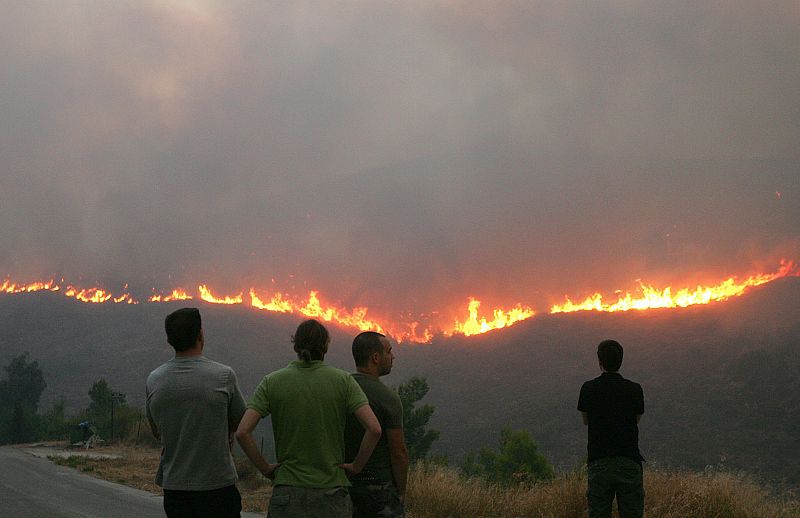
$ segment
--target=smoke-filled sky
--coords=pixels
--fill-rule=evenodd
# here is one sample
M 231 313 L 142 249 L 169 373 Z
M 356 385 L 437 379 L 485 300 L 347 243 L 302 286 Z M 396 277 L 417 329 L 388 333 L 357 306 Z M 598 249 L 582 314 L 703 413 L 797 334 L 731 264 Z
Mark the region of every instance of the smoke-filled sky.
M 303 295 L 314 287 L 330 300 L 395 314 L 463 308 L 468 295 L 506 308 L 521 301 L 538 309 L 564 297 L 633 287 L 635 278 L 654 283 L 717 281 L 729 275 L 775 270 L 780 258 L 800 259 L 800 8 L 795 0 L 763 2 L 673 1 L 370 2 L 55 1 L 1 2 L 0 29 L 0 274 L 23 280 L 58 275 L 111 287 L 129 283 L 134 291 L 204 282 L 224 293 L 255 285 Z

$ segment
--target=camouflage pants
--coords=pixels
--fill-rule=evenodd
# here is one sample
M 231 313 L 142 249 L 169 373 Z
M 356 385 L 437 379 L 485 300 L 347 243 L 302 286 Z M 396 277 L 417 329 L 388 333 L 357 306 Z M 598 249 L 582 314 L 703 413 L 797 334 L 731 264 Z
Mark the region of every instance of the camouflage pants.
M 391 482 L 386 483 L 376 482 L 371 484 L 354 484 L 350 491 L 351 496 L 353 503 L 353 518 L 404 518 L 404 505 L 400 500 L 395 487 Z
M 347 488 L 341 487 L 320 489 L 278 485 L 273 488 L 267 514 L 267 518 L 352 518 L 352 505 Z

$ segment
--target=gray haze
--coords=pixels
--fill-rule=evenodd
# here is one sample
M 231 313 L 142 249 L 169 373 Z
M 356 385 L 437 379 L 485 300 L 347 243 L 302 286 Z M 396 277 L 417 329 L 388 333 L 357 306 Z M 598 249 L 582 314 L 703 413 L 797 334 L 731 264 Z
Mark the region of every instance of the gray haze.
M 57 1 L 3 2 L 0 20 L 0 272 L 22 281 L 54 274 L 114 288 L 129 282 L 134 293 L 207 281 L 222 293 L 256 285 L 302 295 L 311 287 L 347 306 L 365 304 L 382 314 L 422 313 L 464 306 L 469 294 L 498 305 L 528 304 L 540 310 L 565 296 L 635 287 L 635 282 L 718 281 L 728 275 L 775 269 L 780 258 L 800 259 L 800 9 L 796 0 L 765 2 L 674 1 L 518 2 L 365 2 Z

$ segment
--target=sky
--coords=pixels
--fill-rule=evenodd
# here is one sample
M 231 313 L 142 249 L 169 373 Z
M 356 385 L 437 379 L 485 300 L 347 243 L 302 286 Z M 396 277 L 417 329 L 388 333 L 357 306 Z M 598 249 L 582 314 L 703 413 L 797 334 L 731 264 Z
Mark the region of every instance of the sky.
M 759 2 L 680 1 L 362 2 L 70 1 L 0 1 L 0 274 L 23 281 L 55 276 L 139 292 L 207 283 L 222 294 L 256 286 L 301 295 L 312 289 L 347 307 L 363 305 L 380 315 L 441 313 L 464 307 L 470 295 L 495 306 L 528 305 L 538 310 L 565 298 L 634 287 L 637 279 L 655 284 L 716 282 L 729 276 L 776 270 L 781 258 L 800 260 L 800 5 L 794 0 Z

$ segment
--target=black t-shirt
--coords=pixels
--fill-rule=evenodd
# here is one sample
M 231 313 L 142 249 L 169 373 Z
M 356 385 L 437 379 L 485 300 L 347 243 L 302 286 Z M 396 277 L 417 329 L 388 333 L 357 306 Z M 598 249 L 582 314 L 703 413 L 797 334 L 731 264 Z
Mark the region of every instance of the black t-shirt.
M 639 461 L 644 460 L 638 448 L 638 427 L 636 416 L 644 413 L 644 401 L 642 387 L 638 384 L 625 379 L 619 373 L 605 372 L 600 376 L 584 383 L 581 389 L 577 410 L 588 413 L 588 462 L 604 457 L 623 456 Z
M 351 478 L 354 483 L 360 480 L 371 480 L 375 478 L 388 482 L 392 481 L 391 463 L 386 431 L 390 429 L 399 429 L 403 427 L 403 409 L 401 401 L 397 393 L 382 383 L 379 379 L 360 373 L 353 373 L 353 377 L 367 396 L 369 403 L 381 426 L 383 432 L 370 458 L 361 473 Z M 364 429 L 352 413 L 347 418 L 344 435 L 345 439 L 345 455 L 347 462 L 351 462 L 357 454 L 364 434 Z

